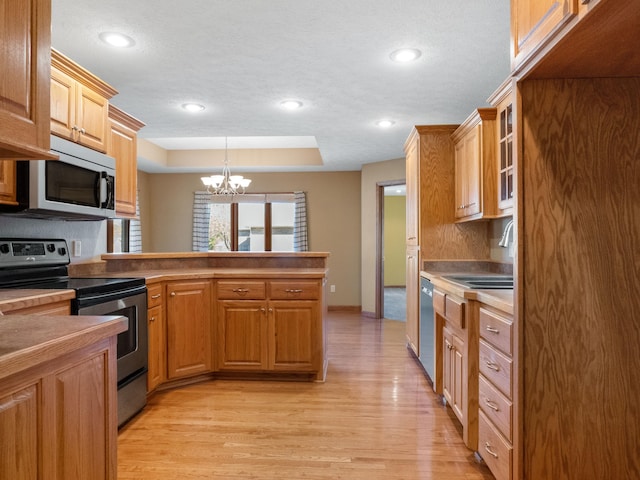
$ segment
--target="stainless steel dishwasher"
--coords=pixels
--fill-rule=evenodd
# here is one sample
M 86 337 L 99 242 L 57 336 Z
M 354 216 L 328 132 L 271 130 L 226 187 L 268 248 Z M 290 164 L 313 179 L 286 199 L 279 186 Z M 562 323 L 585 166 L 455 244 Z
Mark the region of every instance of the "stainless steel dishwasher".
M 420 303 L 419 348 L 419 360 L 431 381 L 435 384 L 435 331 L 433 301 L 433 291 L 434 287 L 430 280 L 421 276 L 420 289 Z

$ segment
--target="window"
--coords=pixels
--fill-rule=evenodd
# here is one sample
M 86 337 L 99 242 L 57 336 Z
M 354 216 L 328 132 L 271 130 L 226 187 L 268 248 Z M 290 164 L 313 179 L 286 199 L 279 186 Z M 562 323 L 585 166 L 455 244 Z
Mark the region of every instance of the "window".
M 214 197 L 210 202 L 208 242 L 209 250 L 216 251 L 294 251 L 295 198 L 293 194 L 279 195 L 257 195 L 253 194 L 229 199 L 222 198 L 218 199 Z

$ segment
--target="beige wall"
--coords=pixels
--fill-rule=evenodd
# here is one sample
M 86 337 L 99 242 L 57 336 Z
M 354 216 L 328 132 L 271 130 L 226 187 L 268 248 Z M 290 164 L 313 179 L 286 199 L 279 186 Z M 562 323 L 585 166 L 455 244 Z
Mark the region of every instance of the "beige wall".
M 253 173 L 245 175 L 253 180 L 249 191 L 256 193 L 303 191 L 307 193 L 310 250 L 330 253 L 328 284 L 336 286 L 336 293 L 328 293 L 328 304 L 335 306 L 359 306 L 361 295 L 360 287 L 361 205 L 361 172 L 329 172 L 325 173 Z M 193 192 L 203 189 L 199 174 L 147 174 L 140 171 L 139 183 L 143 251 L 160 252 L 191 251 L 192 213 Z
M 362 239 L 361 252 L 361 274 L 362 290 L 361 303 L 363 312 L 371 313 L 375 312 L 376 262 L 376 234 L 377 204 L 376 189 L 379 182 L 400 180 L 404 181 L 406 173 L 405 168 L 405 158 L 363 165 L 361 176 L 361 235 Z
M 384 245 L 383 249 L 384 263 L 384 286 L 404 286 L 406 283 L 406 263 L 405 259 L 406 247 L 406 196 L 394 196 L 386 195 L 384 200 Z

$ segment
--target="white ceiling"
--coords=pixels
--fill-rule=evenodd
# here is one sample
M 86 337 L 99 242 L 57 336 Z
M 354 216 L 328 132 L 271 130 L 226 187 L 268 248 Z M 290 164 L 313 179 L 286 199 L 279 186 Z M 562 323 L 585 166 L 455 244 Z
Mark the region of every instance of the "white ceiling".
M 403 145 L 413 125 L 461 123 L 475 107 L 485 106 L 487 98 L 509 74 L 509 0 L 200 0 L 109 0 L 86 2 L 74 0 L 52 0 L 52 46 L 120 91 L 111 102 L 147 124 L 138 134 L 169 150 L 224 148 L 223 137 L 263 137 L 233 139 L 238 146 L 248 141 L 252 148 L 272 148 L 290 145 L 306 148 L 317 143 L 324 165 L 288 168 L 292 171 L 335 171 L 360 170 L 362 164 L 404 157 Z M 99 41 L 99 32 L 117 31 L 134 38 L 135 46 L 117 50 Z M 401 47 L 419 48 L 423 55 L 411 64 L 392 63 L 388 54 Z M 278 106 L 284 99 L 300 99 L 305 107 L 292 113 Z M 187 101 L 206 105 L 205 111 L 191 115 L 179 107 Z M 188 171 L 189 164 L 167 168 L 148 167 L 149 171 Z M 396 123 L 386 130 L 375 126 L 375 122 L 386 117 Z M 269 171 L 269 164 L 243 171 Z

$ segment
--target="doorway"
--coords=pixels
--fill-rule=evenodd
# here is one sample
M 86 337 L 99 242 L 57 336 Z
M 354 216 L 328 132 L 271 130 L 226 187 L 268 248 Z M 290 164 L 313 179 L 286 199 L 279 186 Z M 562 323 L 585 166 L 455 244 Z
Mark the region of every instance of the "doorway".
M 402 321 L 406 321 L 406 273 L 405 248 L 406 226 L 406 186 L 404 181 L 391 181 L 377 183 L 377 218 L 376 287 L 376 318 L 384 318 Z

